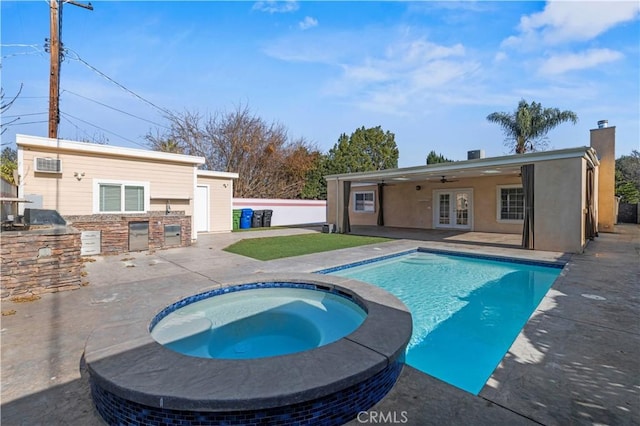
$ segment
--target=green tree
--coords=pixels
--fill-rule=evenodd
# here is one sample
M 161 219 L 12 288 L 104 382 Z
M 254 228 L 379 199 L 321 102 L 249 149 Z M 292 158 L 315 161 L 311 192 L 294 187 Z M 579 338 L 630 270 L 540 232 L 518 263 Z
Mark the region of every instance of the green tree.
M 9 147 L 5 147 L 2 151 L 0 156 L 1 164 L 1 175 L 3 179 L 11 183 L 16 184 L 14 181 L 14 172 L 17 168 L 17 151 Z
M 431 164 L 444 163 L 452 162 L 455 160 L 451 160 L 445 157 L 441 154 L 437 154 L 433 149 L 432 151 L 430 151 L 427 157 L 426 162 L 427 165 Z
M 521 154 L 526 152 L 539 150 L 546 148 L 546 135 L 552 129 L 565 122 L 569 121 L 575 124 L 578 120 L 577 115 L 573 112 L 568 110 L 562 111 L 557 108 L 543 108 L 541 104 L 534 102 L 530 104 L 523 98 L 519 103 L 517 108 L 513 113 L 501 112 L 495 112 L 487 116 L 487 120 L 498 124 L 501 126 L 505 135 L 505 145 L 511 147 L 515 153 Z
M 327 193 L 326 190 L 326 182 L 324 178 L 326 167 L 326 156 L 318 152 L 318 154 L 314 160 L 313 166 L 307 173 L 305 179 L 305 183 L 299 198 L 306 199 L 326 200 Z
M 389 131 L 385 131 L 379 126 L 372 128 L 366 128 L 362 126 L 349 136 L 342 134 L 335 145 L 328 152 L 325 163 L 325 174 L 333 174 L 372 171 L 394 168 L 398 167 L 399 152 L 395 140 L 395 135 Z
M 629 155 L 624 155 L 617 159 L 616 160 L 615 178 L 616 184 L 616 195 L 621 196 L 621 202 L 636 204 L 640 202 L 640 152 L 635 150 Z

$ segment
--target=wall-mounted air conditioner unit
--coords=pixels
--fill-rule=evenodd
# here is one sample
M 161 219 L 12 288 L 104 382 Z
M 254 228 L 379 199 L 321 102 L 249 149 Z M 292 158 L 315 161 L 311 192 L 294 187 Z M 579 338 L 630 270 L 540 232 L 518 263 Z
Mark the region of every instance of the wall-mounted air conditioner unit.
M 34 168 L 35 172 L 46 173 L 62 173 L 61 166 L 61 160 L 52 158 L 35 157 L 34 160 Z

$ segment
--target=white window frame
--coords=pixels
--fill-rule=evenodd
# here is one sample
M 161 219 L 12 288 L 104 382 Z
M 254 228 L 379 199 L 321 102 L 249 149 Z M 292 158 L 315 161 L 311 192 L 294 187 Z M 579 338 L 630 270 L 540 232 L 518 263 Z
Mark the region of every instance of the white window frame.
M 524 188 L 521 184 L 511 184 L 509 185 L 496 185 L 496 221 L 499 223 L 504 223 L 521 224 L 525 221 L 522 219 L 501 219 L 502 205 L 502 189 Z M 525 201 L 523 197 L 523 215 L 524 217 Z
M 369 191 L 355 191 L 353 194 L 352 204 L 353 208 L 353 212 L 358 213 L 373 213 L 376 211 L 375 206 L 376 202 L 375 195 L 375 191 L 371 190 Z M 364 210 L 357 210 L 356 196 L 362 194 L 366 195 L 371 193 L 372 197 L 372 201 L 365 200 L 364 205 Z
M 93 214 L 134 214 L 145 213 L 150 210 L 150 183 L 147 181 L 131 181 L 104 179 L 93 179 Z M 120 211 L 114 211 L 104 212 L 100 211 L 100 185 L 121 185 L 121 207 Z M 124 188 L 127 186 L 132 186 L 143 187 L 144 193 L 144 210 L 138 211 L 125 211 L 124 208 L 125 199 Z

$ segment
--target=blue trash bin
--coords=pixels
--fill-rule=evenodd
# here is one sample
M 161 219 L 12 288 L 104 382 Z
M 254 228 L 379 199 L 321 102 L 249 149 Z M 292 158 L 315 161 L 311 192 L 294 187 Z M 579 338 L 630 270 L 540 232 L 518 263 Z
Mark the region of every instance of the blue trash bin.
M 251 228 L 252 222 L 253 210 L 251 209 L 242 209 L 242 212 L 240 218 L 240 229 L 246 229 Z

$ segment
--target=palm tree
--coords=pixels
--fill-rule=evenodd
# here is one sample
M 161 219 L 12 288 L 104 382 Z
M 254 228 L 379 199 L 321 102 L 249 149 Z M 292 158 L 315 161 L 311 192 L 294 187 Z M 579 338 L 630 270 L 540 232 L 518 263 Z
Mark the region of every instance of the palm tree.
M 517 108 L 513 113 L 499 112 L 495 112 L 487 116 L 487 120 L 498 124 L 502 127 L 506 137 L 505 143 L 508 145 L 515 141 L 515 145 L 514 149 L 515 153 L 521 154 L 530 151 L 536 151 L 539 147 L 544 146 L 546 135 L 550 130 L 565 122 L 570 121 L 574 124 L 578 121 L 577 115 L 573 112 L 568 110 L 562 111 L 556 108 L 543 108 L 541 104 L 534 102 L 528 104 L 526 100 L 522 99 L 519 103 Z

